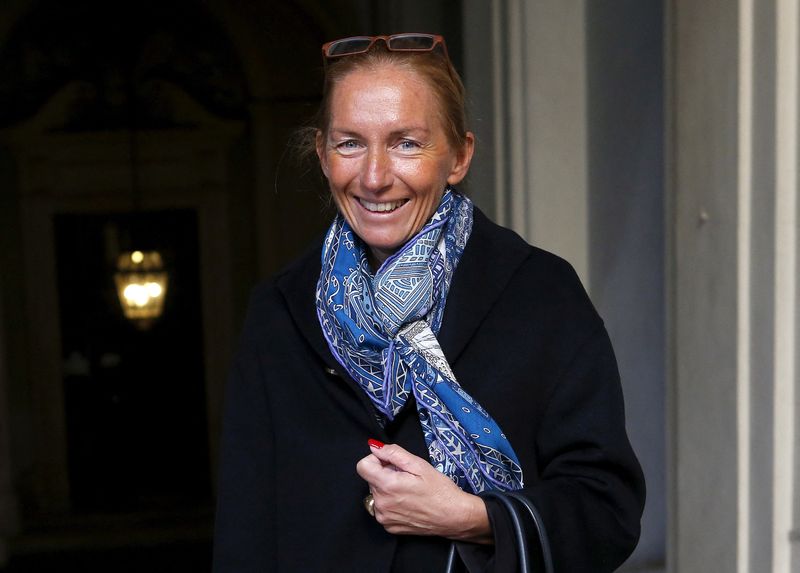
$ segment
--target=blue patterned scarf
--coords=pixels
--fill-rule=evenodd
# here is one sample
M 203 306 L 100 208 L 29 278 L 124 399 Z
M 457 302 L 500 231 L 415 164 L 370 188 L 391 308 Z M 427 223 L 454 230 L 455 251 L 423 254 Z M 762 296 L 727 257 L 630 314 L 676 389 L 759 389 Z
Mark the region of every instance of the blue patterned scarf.
M 434 215 L 417 235 L 384 262 L 376 274 L 372 276 L 364 244 L 340 214 L 336 217 L 325 238 L 322 254 L 322 269 L 316 292 L 317 313 L 325 337 L 334 356 L 366 393 L 379 411 L 390 420 L 399 412 L 410 395 L 414 397 L 432 465 L 466 491 L 509 490 L 522 488 L 522 471 L 510 443 L 490 415 L 460 387 L 440 347 L 437 338 L 452 277 L 472 229 L 472 202 L 448 187 Z

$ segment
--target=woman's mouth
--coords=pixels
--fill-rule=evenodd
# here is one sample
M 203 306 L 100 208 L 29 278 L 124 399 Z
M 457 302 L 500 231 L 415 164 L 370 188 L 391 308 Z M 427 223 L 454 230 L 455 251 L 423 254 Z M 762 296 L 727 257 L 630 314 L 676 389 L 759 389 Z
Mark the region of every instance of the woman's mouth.
M 388 213 L 393 211 L 405 204 L 409 199 L 403 199 L 395 201 L 378 203 L 369 202 L 361 198 L 357 198 L 362 207 L 371 212 L 376 213 Z

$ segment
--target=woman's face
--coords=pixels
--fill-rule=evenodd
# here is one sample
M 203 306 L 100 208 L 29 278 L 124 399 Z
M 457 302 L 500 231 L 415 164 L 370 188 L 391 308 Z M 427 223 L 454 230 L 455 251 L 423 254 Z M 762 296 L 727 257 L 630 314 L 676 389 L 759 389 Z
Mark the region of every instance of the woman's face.
M 355 70 L 344 77 L 332 91 L 329 130 L 327 137 L 320 133 L 317 138 L 317 153 L 338 209 L 356 233 L 368 245 L 374 263 L 381 263 L 417 233 L 437 208 L 446 185 L 459 183 L 467 173 L 475 141 L 469 132 L 464 149 L 453 149 L 446 136 L 437 101 L 428 84 L 415 72 L 387 65 L 374 70 Z

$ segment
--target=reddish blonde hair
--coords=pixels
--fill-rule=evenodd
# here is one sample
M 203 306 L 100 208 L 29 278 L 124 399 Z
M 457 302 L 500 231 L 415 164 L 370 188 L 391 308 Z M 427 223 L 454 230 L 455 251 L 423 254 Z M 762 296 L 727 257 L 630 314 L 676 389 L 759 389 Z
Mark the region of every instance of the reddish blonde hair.
M 332 59 L 327 64 L 321 104 L 312 127 L 326 137 L 331 119 L 330 101 L 334 89 L 350 72 L 363 70 L 370 71 L 386 66 L 393 66 L 415 73 L 429 85 L 440 107 L 439 114 L 450 145 L 455 149 L 462 149 L 466 143 L 467 123 L 464 85 L 449 59 L 440 52 L 414 52 L 388 51 L 381 42 L 377 42 L 370 50 L 364 53 Z

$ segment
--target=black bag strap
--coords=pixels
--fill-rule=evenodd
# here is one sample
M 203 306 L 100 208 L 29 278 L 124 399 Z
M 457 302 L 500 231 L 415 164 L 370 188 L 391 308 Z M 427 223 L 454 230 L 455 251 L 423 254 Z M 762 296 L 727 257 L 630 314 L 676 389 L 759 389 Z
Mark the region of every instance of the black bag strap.
M 525 507 L 530 515 L 535 526 L 540 545 L 545 573 L 554 573 L 554 569 L 552 557 L 551 549 L 545 526 L 541 516 L 532 501 L 523 495 L 515 491 L 511 491 L 505 494 L 515 499 Z
M 507 493 L 495 491 L 482 492 L 480 496 L 489 499 L 494 499 L 504 506 L 510 518 L 514 535 L 516 539 L 516 546 L 519 563 L 519 569 L 521 573 L 533 573 L 531 565 L 527 539 L 523 522 L 520 515 L 519 508 L 512 500 L 516 498 L 510 497 Z
M 456 573 L 456 565 L 457 561 L 456 548 L 455 542 L 451 542 L 446 565 L 444 573 Z
M 521 512 L 527 510 L 534 524 L 541 548 L 543 564 L 545 573 L 554 573 L 551 550 L 545 527 L 540 515 L 531 501 L 518 492 L 509 492 L 487 491 L 480 494 L 484 498 L 497 500 L 506 510 L 510 518 L 515 537 L 520 573 L 533 573 L 531 560 L 524 523 L 521 517 Z M 457 560 L 455 543 L 452 543 L 449 551 L 445 573 L 456 573 L 456 564 Z

